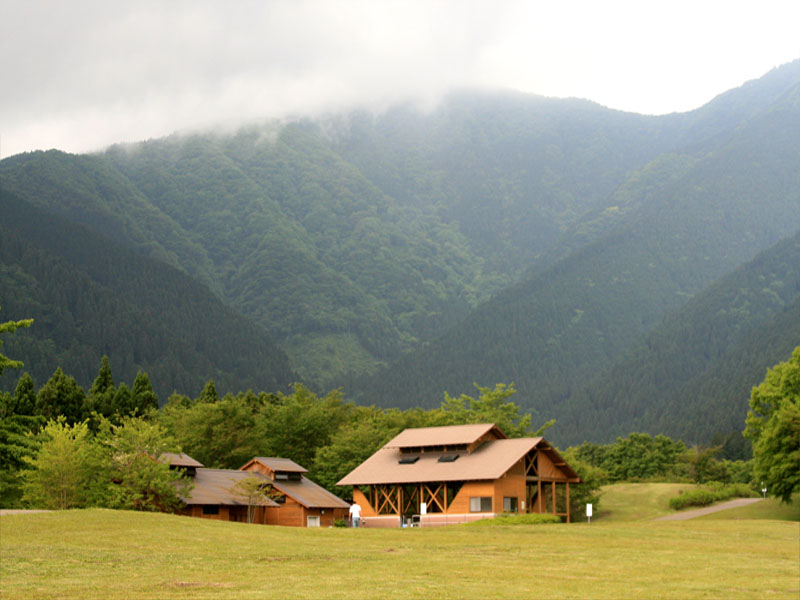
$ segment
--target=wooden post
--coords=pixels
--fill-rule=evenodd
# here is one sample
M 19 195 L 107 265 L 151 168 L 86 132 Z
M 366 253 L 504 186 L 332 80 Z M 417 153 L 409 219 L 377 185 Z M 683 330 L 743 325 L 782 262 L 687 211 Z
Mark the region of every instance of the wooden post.
M 551 487 L 552 491 L 552 514 L 556 514 L 557 510 L 556 495 L 556 482 L 552 481 Z
M 537 482 L 538 494 L 537 498 L 538 508 L 538 512 L 541 513 L 543 512 L 542 488 L 542 486 L 541 479 L 538 479 Z
M 566 483 L 566 505 L 567 519 L 567 523 L 570 523 L 570 484 L 568 480 Z

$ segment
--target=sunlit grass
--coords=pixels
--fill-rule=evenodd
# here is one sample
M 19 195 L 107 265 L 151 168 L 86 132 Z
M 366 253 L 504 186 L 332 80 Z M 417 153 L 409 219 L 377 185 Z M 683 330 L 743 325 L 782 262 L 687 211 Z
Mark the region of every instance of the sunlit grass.
M 598 511 L 592 516 L 592 521 L 604 522 L 615 521 L 629 521 L 650 520 L 676 512 L 669 507 L 669 500 L 681 492 L 696 489 L 697 485 L 682 483 L 619 483 L 603 487 Z
M 157 514 L 91 510 L 0 517 L 0 598 L 16 598 L 444 598 L 698 598 L 796 598 L 800 592 L 800 524 L 782 521 L 730 520 L 674 522 L 600 522 L 591 524 L 393 529 L 298 529 L 219 522 Z
M 730 519 L 754 519 L 777 520 L 800 521 L 800 494 L 794 494 L 792 504 L 785 504 L 774 498 L 768 498 L 760 502 L 746 506 L 741 507 L 710 514 L 698 518 L 711 520 Z

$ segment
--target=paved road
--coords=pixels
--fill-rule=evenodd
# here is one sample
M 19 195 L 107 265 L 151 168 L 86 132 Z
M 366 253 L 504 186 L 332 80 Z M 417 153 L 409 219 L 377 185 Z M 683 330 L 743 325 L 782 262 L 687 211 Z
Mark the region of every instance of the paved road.
M 761 501 L 764 498 L 739 498 L 712 506 L 680 512 L 655 519 L 658 521 L 677 521 L 686 520 L 698 517 L 720 511 L 747 505 Z

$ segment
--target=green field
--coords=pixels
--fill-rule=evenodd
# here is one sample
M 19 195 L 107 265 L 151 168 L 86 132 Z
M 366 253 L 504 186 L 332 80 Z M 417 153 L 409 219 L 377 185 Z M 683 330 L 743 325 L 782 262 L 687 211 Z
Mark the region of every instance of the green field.
M 774 520 L 698 520 L 682 522 L 612 521 L 588 524 L 480 527 L 458 526 L 424 529 L 303 529 L 257 526 L 166 515 L 100 510 L 0 516 L 0 598 L 20 598 L 520 598 L 797 598 L 800 593 L 800 523 Z
M 591 520 L 600 523 L 627 521 L 650 520 L 676 512 L 669 507 L 669 499 L 684 491 L 695 489 L 697 485 L 682 483 L 620 483 L 606 486 L 601 489 L 601 497 L 599 509 Z M 580 518 L 585 521 L 585 515 Z

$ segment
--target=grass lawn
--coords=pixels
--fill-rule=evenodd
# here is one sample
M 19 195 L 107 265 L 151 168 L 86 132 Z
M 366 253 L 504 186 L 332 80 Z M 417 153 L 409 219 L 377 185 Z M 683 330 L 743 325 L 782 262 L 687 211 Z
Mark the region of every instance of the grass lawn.
M 5 600 L 16 598 L 428 598 L 797 598 L 800 593 L 800 526 L 797 522 L 753 520 L 701 520 L 669 523 L 648 521 L 484 527 L 455 526 L 424 529 L 301 529 L 238 524 L 164 515 L 102 510 L 0 516 L 0 596 Z
M 592 517 L 592 522 L 632 521 L 651 520 L 676 512 L 668 506 L 670 498 L 678 495 L 680 491 L 686 491 L 694 489 L 699 486 L 686 483 L 619 483 L 603 487 L 598 509 Z M 586 520 L 585 514 L 575 520 Z
M 796 521 L 800 521 L 800 494 L 794 494 L 792 504 L 785 504 L 774 498 L 768 498 L 760 502 L 751 505 L 723 511 L 699 517 L 701 519 L 715 520 L 724 519 L 762 519 Z

